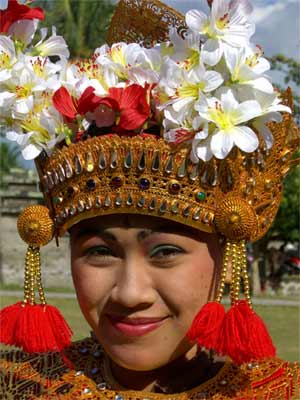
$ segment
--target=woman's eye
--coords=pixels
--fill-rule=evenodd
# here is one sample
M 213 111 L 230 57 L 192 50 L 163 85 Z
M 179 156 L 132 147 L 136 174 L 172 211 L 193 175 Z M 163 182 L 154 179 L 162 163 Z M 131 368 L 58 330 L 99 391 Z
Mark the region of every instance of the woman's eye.
M 184 252 L 184 250 L 179 247 L 172 245 L 160 245 L 153 248 L 150 253 L 150 257 L 153 258 L 159 258 L 175 256 Z
M 88 256 L 97 256 L 102 257 L 109 256 L 113 256 L 113 250 L 106 246 L 96 246 L 91 248 L 90 248 L 84 253 Z

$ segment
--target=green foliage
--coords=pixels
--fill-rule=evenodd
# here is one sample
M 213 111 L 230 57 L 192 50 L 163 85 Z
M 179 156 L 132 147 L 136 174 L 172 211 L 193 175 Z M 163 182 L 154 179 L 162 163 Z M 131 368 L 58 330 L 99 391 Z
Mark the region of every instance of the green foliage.
M 108 0 L 39 0 L 35 2 L 35 6 L 41 6 L 45 11 L 46 16 L 41 25 L 47 27 L 56 26 L 58 35 L 62 35 L 68 44 L 72 58 L 86 58 L 90 56 L 95 49 L 105 42 L 105 38 L 108 26 L 115 6 Z
M 300 85 L 300 62 L 292 58 L 288 58 L 282 54 L 277 54 L 270 58 L 269 59 L 271 66 L 272 70 L 280 71 L 284 76 L 284 81 L 285 85 L 291 85 L 289 84 L 296 85 L 298 88 Z M 295 90 L 293 94 L 294 98 L 294 114 L 296 119 L 299 123 L 299 105 L 300 97 Z M 281 85 L 276 84 L 278 89 L 283 92 L 285 90 Z
M 300 232 L 300 216 L 299 212 L 300 208 L 300 168 L 299 164 L 296 168 L 292 169 L 285 179 L 284 182 L 284 188 L 282 202 L 274 223 L 267 236 L 267 238 L 276 238 L 285 242 L 299 242 Z M 285 84 L 292 84 L 300 87 L 300 62 L 280 54 L 278 54 L 269 59 L 273 70 L 281 71 L 284 75 L 284 80 Z M 298 97 L 294 90 L 294 112 L 295 118 L 299 123 L 299 96 Z M 278 85 L 279 89 L 283 91 L 284 89 Z M 299 158 L 299 152 L 296 156 Z
M 11 168 L 20 167 L 19 157 L 20 155 L 20 151 L 18 146 L 12 146 L 11 144 L 4 142 L 0 142 L 0 187 L 4 186 L 3 185 L 3 176 L 9 172 Z
M 299 165 L 291 171 L 284 180 L 284 188 L 282 201 L 276 218 L 268 234 L 268 237 L 277 238 L 286 242 L 295 242 L 299 241 L 300 233 L 300 229 L 299 225 L 300 221 L 300 167 Z

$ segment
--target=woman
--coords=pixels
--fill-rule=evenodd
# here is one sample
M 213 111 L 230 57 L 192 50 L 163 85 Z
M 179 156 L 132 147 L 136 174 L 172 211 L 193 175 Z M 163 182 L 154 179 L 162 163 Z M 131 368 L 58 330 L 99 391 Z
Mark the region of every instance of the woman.
M 55 34 L 45 41 L 30 46 L 20 33 L 36 30 L 36 20 L 44 17 L 41 9 L 30 9 L 11 0 L 1 16 L 5 22 L 1 39 L 5 61 L 3 65 L 1 95 L 6 101 L 1 110 L 1 118 L 7 124 L 7 137 L 20 143 L 25 158 L 35 158 L 47 207 L 33 206 L 25 209 L 18 220 L 18 231 L 28 246 L 25 265 L 24 301 L 3 309 L 0 315 L 2 343 L 19 347 L 24 350 L 2 353 L 2 395 L 17 399 L 88 398 L 143 399 L 295 399 L 299 398 L 299 367 L 276 359 L 274 346 L 264 324 L 252 309 L 246 262 L 245 240 L 257 240 L 268 231 L 280 203 L 282 179 L 289 167 L 299 135 L 290 115 L 291 96 L 289 92 L 281 100 L 263 74 L 268 67 L 260 49 L 249 45 L 254 26 L 248 21 L 249 5 L 247 1 L 233 2 L 214 0 L 209 18 L 194 9 L 187 13 L 184 35 L 180 35 L 184 22 L 179 14 L 159 2 L 120 1 L 113 18 L 109 36 L 120 42 L 97 49 L 90 60 L 66 64 L 67 49 L 63 39 Z M 70 344 L 71 331 L 58 310 L 46 303 L 41 280 L 39 247 L 69 231 L 70 237 L 73 280 L 81 309 L 93 332 L 92 337 Z M 226 280 L 230 282 L 231 308 L 226 312 L 221 303 Z M 159 43 L 150 48 L 141 45 L 142 39 L 147 43 Z M 56 64 L 46 55 L 61 57 Z M 36 291 L 41 303 L 36 303 Z

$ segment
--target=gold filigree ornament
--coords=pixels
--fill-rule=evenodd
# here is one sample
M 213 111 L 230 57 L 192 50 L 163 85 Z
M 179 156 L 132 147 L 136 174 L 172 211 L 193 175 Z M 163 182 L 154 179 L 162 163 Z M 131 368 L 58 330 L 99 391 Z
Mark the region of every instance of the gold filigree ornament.
M 258 223 L 255 211 L 249 203 L 243 199 L 232 197 L 234 196 L 229 196 L 220 202 L 217 206 L 215 217 L 215 223 L 218 231 L 227 238 L 233 240 L 248 240 L 252 237 L 255 237 L 258 227 Z
M 29 245 L 37 247 L 43 246 L 49 243 L 53 237 L 54 231 L 54 225 L 52 220 L 49 215 L 49 210 L 47 207 L 39 205 L 33 205 L 25 208 L 19 216 L 17 222 L 17 226 L 20 237 Z

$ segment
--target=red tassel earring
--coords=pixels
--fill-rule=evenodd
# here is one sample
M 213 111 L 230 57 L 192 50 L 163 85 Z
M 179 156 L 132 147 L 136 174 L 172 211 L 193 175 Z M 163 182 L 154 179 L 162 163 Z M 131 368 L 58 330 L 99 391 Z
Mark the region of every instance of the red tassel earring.
M 21 237 L 28 245 L 25 264 L 24 293 L 24 301 L 4 308 L 0 312 L 0 342 L 22 348 L 25 352 L 36 352 L 59 351 L 70 345 L 70 340 L 72 335 L 72 331 L 62 316 L 58 309 L 46 303 L 41 278 L 41 268 L 39 247 L 48 243 L 53 238 L 53 222 L 49 216 L 49 211 L 46 207 L 40 206 L 31 206 L 26 208 L 18 218 L 18 230 Z M 39 294 L 40 304 L 36 304 L 35 297 L 35 292 L 37 288 Z
M 229 355 L 236 364 L 240 364 L 245 362 L 256 361 L 269 357 L 273 357 L 277 354 L 271 338 L 264 323 L 260 317 L 253 311 L 251 302 L 249 282 L 247 270 L 245 241 L 227 241 L 229 247 L 231 247 L 232 281 L 230 293 L 231 301 L 231 306 L 226 315 L 223 322 L 222 334 L 218 351 L 222 354 Z M 241 281 L 243 280 L 245 299 L 240 301 L 240 287 Z

